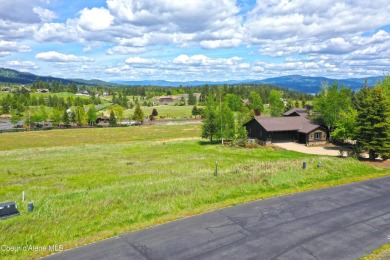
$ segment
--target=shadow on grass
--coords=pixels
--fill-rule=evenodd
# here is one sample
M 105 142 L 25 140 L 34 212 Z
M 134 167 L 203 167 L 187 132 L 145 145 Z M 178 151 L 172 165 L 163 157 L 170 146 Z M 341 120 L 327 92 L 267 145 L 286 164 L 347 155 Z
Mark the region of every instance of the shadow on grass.
M 213 139 L 213 142 L 202 140 L 198 142 L 200 145 L 219 145 L 221 144 L 221 140 L 214 141 Z

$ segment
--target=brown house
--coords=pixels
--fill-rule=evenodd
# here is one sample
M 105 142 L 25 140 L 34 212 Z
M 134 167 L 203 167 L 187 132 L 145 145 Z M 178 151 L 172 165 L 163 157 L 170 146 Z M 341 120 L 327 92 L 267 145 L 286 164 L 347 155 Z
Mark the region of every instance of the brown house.
M 326 143 L 328 135 L 327 130 L 322 126 L 312 123 L 308 117 L 306 109 L 293 109 L 284 113 L 284 117 L 256 117 L 244 125 L 248 133 L 248 137 L 257 139 L 263 144 L 275 142 L 288 141 L 304 143 L 309 146 L 312 145 L 321 145 Z

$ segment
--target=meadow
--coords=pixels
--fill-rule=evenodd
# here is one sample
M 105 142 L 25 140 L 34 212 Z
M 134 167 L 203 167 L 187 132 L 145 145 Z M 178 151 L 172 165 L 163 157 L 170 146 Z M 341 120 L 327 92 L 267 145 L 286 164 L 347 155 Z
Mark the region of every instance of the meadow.
M 60 245 L 67 249 L 164 222 L 248 201 L 387 175 L 388 171 L 361 163 L 355 159 L 308 155 L 269 147 L 250 149 L 215 144 L 211 145 L 200 139 L 200 125 L 170 125 L 92 129 L 76 129 L 0 134 L 0 202 L 13 201 L 18 203 L 21 216 L 0 221 L 0 242 L 10 246 L 33 245 L 37 246 Z M 0 251 L 0 259 L 35 258 L 49 253 L 28 251 L 8 252 Z M 27 213 L 27 204 L 30 200 L 35 203 L 35 211 Z M 302 169 L 302 161 L 307 161 L 307 170 Z M 22 201 L 21 195 L 25 190 L 26 202 Z M 219 174 L 215 175 L 216 160 Z M 320 160 L 323 167 L 316 167 Z
M 157 118 L 191 118 L 193 106 L 178 106 L 166 105 L 163 105 L 159 106 L 155 106 L 149 107 L 143 106 L 141 107 L 144 112 L 145 116 L 151 115 L 153 108 L 157 110 L 158 114 Z M 133 114 L 134 110 L 134 107 L 133 109 L 129 109 L 125 111 L 125 117 L 127 118 L 128 116 Z M 202 106 L 198 106 L 196 107 L 202 108 Z

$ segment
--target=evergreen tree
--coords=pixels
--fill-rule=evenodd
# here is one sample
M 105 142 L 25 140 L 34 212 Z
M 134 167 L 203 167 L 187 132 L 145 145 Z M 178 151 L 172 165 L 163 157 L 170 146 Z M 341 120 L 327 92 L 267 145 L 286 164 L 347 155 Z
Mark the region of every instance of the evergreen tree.
M 362 150 L 368 150 L 370 159 L 374 159 L 378 156 L 382 156 L 384 158 L 388 158 L 390 151 L 390 104 L 382 88 L 378 86 L 371 89 L 365 88 L 361 89 L 363 91 L 358 98 L 358 107 L 356 139 L 358 147 Z
M 188 105 L 196 105 L 196 98 L 192 91 L 190 91 L 188 95 Z
M 206 107 L 204 111 L 204 118 L 202 126 L 202 135 L 201 133 L 202 138 L 209 138 L 211 143 L 213 142 L 213 136 L 214 138 L 219 130 L 218 127 L 218 121 L 214 99 L 213 101 L 210 93 L 207 96 Z
M 152 116 L 155 117 L 159 116 L 158 115 L 158 113 L 157 109 L 153 108 L 152 112 Z
M 194 117 L 195 115 L 195 118 L 198 117 L 196 116 L 200 114 L 198 109 L 196 105 L 195 105 L 192 110 L 192 112 L 191 112 Z
M 111 110 L 109 120 L 109 125 L 112 126 L 116 126 L 117 124 L 117 120 L 115 114 L 113 110 Z
M 144 113 L 140 106 L 138 102 L 137 101 L 134 111 L 133 116 L 133 120 L 143 123 L 144 118 L 144 116 L 145 118 Z

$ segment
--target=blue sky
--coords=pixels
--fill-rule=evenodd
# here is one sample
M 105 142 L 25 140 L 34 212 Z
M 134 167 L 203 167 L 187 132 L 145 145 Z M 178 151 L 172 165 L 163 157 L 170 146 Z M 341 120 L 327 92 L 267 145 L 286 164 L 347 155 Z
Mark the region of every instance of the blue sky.
M 77 78 L 109 80 L 144 80 L 161 79 L 174 81 L 205 80 L 216 81 L 238 79 L 258 79 L 295 74 L 310 76 L 324 76 L 336 78 L 364 77 L 388 74 L 390 66 L 390 6 L 387 0 L 368 1 L 364 0 L 335 1 L 331 0 L 312 1 L 294 0 L 93 0 L 86 1 L 71 0 L 0 0 L 0 66 L 38 74 L 69 78 Z

